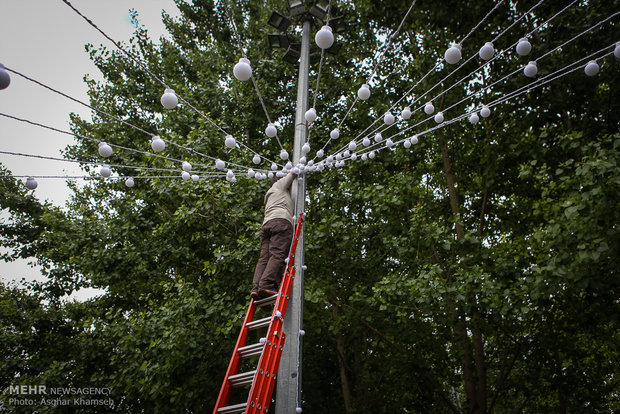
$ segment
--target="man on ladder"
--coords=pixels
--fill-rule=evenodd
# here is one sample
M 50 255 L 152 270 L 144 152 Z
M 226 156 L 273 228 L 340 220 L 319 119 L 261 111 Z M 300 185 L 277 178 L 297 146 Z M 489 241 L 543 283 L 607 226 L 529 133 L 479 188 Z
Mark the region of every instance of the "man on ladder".
M 265 211 L 264 220 L 260 232 L 261 247 L 259 259 L 254 272 L 251 296 L 255 300 L 268 297 L 276 294 L 281 281 L 284 267 L 284 261 L 289 252 L 293 235 L 293 223 L 294 205 L 290 193 L 292 183 L 297 175 L 289 172 L 285 177 L 281 178 L 274 176 L 271 187 L 264 196 Z

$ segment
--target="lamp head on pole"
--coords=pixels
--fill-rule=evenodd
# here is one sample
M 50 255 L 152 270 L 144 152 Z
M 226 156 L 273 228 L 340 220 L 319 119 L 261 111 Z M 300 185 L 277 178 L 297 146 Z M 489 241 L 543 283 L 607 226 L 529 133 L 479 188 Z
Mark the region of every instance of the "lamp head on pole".
M 286 31 L 288 27 L 289 27 L 291 22 L 290 19 L 283 15 L 275 11 L 274 11 L 270 17 L 267 23 L 282 32 Z

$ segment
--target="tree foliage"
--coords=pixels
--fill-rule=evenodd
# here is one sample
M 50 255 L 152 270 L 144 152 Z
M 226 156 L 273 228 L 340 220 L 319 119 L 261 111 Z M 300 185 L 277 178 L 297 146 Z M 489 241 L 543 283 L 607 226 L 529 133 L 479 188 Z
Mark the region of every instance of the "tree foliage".
M 373 162 L 354 162 L 307 177 L 307 207 L 302 406 L 309 412 L 385 412 L 464 413 L 613 412 L 619 410 L 618 227 L 620 137 L 618 133 L 617 62 L 608 56 L 596 78 L 586 78 L 581 70 L 494 108 L 492 116 L 476 126 L 459 122 L 420 137 L 418 146 L 381 151 Z M 112 388 L 117 412 L 208 412 L 215 401 L 249 296 L 250 279 L 257 256 L 262 200 L 267 184 L 253 181 L 138 179 L 131 190 L 120 181 L 92 180 L 75 191 L 67 210 L 40 203 L 13 180 L 2 178 L 2 206 L 11 216 L 1 224 L 3 246 L 13 249 L 3 258 L 36 257 L 50 280 L 27 291 L 5 286 L 0 292 L 3 359 L 0 388 L 18 384 L 96 386 Z M 174 89 L 215 122 L 270 159 L 277 159 L 278 145 L 264 138 L 265 116 L 251 84 L 236 82 L 230 72 L 239 55 L 223 2 L 177 0 L 181 17 L 162 16 L 171 35 L 154 44 L 143 27 L 126 46 Z M 211 163 L 201 153 L 249 166 L 251 153 L 226 149 L 217 127 L 184 106 L 165 112 L 158 103 L 163 87 L 120 52 L 90 45 L 86 47 L 105 80 L 89 82 L 91 104 L 133 124 L 196 150 L 193 154 L 168 144 L 165 155 L 191 161 L 197 169 Z M 370 102 L 359 102 L 341 128 L 341 136 L 353 139 L 435 65 L 450 41 L 463 38 L 497 2 L 473 4 L 419 1 L 397 38 L 401 49 L 388 51 L 374 81 Z M 400 22 L 410 1 L 335 1 L 336 12 L 348 21 L 348 30 L 336 37 L 343 45 L 339 56 L 329 56 L 323 67 L 316 107 L 321 116 L 312 130 L 310 145 L 318 150 L 352 102 L 354 93 L 373 68 L 372 55 Z M 284 12 L 284 2 L 228 2 L 269 112 L 284 125 L 279 137 L 290 153 L 293 135 L 296 70 L 268 48 L 264 25 L 272 9 Z M 605 1 L 577 3 L 531 38 L 538 57 L 610 15 Z M 613 24 L 606 24 L 538 62 L 541 77 L 617 40 Z M 74 132 L 120 145 L 149 150 L 149 136 L 93 113 L 93 123 L 72 115 Z M 502 4 L 463 44 L 463 56 L 469 57 L 536 2 Z M 485 73 L 442 96 L 434 105 L 444 109 L 528 62 L 510 50 Z M 495 43 L 500 51 L 563 8 L 551 1 L 542 4 Z M 425 102 L 480 65 L 478 58 L 466 63 L 453 78 L 440 82 L 450 68 L 431 72 L 413 93 L 416 98 L 437 84 Z M 159 158 L 116 150 L 110 163 L 180 169 Z M 528 83 L 523 76 L 512 76 L 484 93 L 477 101 L 488 102 Z M 60 298 L 83 285 L 104 288 L 104 295 L 83 303 L 67 303 Z M 96 161 L 96 144 L 83 140 L 65 150 L 68 158 Z M 136 175 L 136 171 L 120 168 L 119 174 Z

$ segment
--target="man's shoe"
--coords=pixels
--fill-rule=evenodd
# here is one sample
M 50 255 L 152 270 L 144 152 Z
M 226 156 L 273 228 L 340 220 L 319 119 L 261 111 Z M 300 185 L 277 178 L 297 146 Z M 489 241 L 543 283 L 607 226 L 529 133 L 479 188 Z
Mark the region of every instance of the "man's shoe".
M 260 295 L 258 291 L 256 291 L 252 290 L 250 295 L 252 299 L 256 300 L 260 299 Z
M 278 292 L 274 290 L 268 289 L 263 289 L 258 291 L 258 293 L 261 298 L 265 298 L 270 297 L 277 294 Z

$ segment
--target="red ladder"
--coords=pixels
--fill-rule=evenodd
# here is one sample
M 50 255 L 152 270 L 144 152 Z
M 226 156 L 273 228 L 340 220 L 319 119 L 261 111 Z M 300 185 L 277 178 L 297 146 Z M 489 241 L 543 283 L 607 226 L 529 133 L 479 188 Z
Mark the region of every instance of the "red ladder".
M 218 399 L 212 414 L 250 414 L 267 413 L 273 392 L 285 339 L 285 335 L 281 330 L 294 280 L 295 274 L 294 259 L 296 249 L 305 217 L 302 211 L 298 219 L 290 252 L 278 294 L 257 301 L 251 300 L 222 385 Z M 240 386 L 251 384 L 247 402 L 229 406 L 232 389 Z M 246 345 L 248 331 L 268 326 L 267 335 L 257 344 Z M 243 373 L 239 373 L 242 360 L 248 358 L 261 355 L 256 370 Z M 261 319 L 254 321 L 254 315 L 257 308 L 276 302 L 271 317 Z

